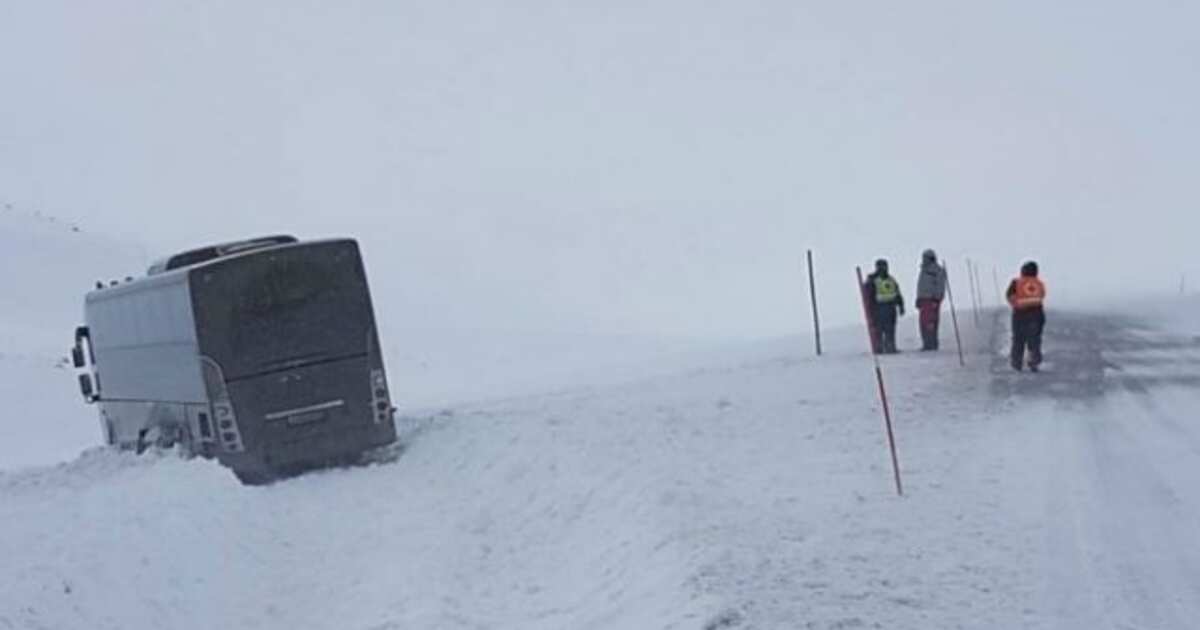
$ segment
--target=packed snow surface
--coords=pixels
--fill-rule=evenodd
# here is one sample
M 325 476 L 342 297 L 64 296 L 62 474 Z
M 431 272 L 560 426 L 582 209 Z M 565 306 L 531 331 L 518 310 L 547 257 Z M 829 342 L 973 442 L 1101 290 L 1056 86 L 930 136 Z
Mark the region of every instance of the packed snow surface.
M 405 443 L 368 466 L 312 474 L 266 487 L 244 488 L 216 464 L 164 454 L 142 458 L 98 450 L 58 466 L 0 474 L 0 628 L 856 628 L 1187 628 L 1200 608 L 1200 548 L 1193 535 L 1200 523 L 1200 438 L 1194 412 L 1200 378 L 1200 340 L 1122 317 L 1060 312 L 1050 319 L 1046 371 L 1037 375 L 1009 373 L 1000 352 L 1006 341 L 1002 317 L 989 318 L 967 331 L 968 368 L 959 368 L 952 352 L 887 357 L 884 366 L 893 401 L 906 496 L 895 496 L 869 359 L 854 350 L 854 330 L 832 335 L 830 355 L 817 359 L 798 339 L 746 350 L 722 363 L 632 383 L 412 413 L 403 419 Z
M 871 362 L 861 330 L 837 330 L 826 336 L 827 355 L 814 358 L 808 339 L 794 338 L 721 349 L 651 367 L 649 359 L 621 374 L 540 393 L 402 409 L 402 444 L 376 454 L 368 465 L 314 473 L 264 487 L 244 487 L 216 463 L 157 452 L 140 457 L 101 449 L 93 411 L 78 402 L 69 370 L 56 367 L 58 356 L 38 344 L 0 349 L 0 384 L 11 405 L 0 423 L 0 629 L 314 628 L 318 629 L 809 628 L 1180 629 L 1194 627 L 1200 608 L 1200 431 L 1195 410 L 1200 399 L 1200 302 L 1178 299 L 1136 312 L 1050 310 L 1044 373 L 1012 373 L 1003 357 L 1008 325 L 1000 312 L 963 318 L 967 366 L 960 368 L 947 321 L 941 353 L 908 352 L 882 361 L 895 423 L 905 496 L 896 496 Z M 915 320 L 902 320 L 902 347 L 916 346 Z

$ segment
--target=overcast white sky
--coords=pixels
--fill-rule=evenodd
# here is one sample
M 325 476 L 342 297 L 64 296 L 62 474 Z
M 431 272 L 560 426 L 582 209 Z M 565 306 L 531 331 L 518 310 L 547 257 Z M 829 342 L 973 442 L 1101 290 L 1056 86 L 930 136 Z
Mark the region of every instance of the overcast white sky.
M 852 267 L 887 255 L 910 291 L 921 248 L 937 247 L 957 270 L 966 255 L 998 265 L 1005 277 L 1028 255 L 1039 258 L 1054 295 L 1070 299 L 1177 288 L 1181 272 L 1200 282 L 1196 211 L 1200 97 L 1200 5 L 1184 2 L 665 2 L 80 2 L 0 0 L 0 200 L 82 221 L 91 228 L 141 242 L 156 253 L 264 232 L 357 236 L 363 242 L 381 310 L 400 325 L 755 336 L 807 330 L 808 315 L 801 261 L 805 247 L 816 249 L 827 319 L 847 321 L 856 316 Z

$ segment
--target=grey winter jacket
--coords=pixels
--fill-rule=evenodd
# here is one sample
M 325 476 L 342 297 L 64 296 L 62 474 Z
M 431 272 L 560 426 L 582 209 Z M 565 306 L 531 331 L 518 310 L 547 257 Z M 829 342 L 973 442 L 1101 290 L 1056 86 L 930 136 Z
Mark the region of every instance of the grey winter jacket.
M 936 262 L 924 262 L 918 278 L 916 300 L 931 299 L 940 302 L 944 299 L 946 285 L 945 275 L 941 266 Z

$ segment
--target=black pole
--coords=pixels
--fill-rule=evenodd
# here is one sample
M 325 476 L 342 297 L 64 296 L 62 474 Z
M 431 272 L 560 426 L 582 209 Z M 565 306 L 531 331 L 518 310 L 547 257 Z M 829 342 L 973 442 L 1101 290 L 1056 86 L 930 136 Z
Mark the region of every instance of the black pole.
M 812 308 L 813 322 L 815 338 L 815 348 L 817 356 L 821 356 L 822 352 L 818 306 L 815 285 L 815 280 L 812 249 L 807 250 L 807 262 Z
M 965 361 L 962 348 L 961 338 L 953 294 L 947 268 L 944 264 L 942 268 L 946 284 L 947 296 L 949 301 L 959 360 L 960 360 L 960 366 L 965 367 Z

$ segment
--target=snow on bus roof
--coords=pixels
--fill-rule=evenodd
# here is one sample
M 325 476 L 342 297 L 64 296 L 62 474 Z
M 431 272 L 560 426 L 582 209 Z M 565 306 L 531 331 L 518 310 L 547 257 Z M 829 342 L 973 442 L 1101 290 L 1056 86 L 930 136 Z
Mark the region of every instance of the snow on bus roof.
M 197 264 L 222 257 L 259 249 L 281 245 L 292 244 L 299 242 L 295 236 L 287 235 L 273 235 L 270 236 L 248 239 L 201 247 L 179 253 L 154 263 L 147 271 L 147 275 L 156 275 L 167 271 Z

